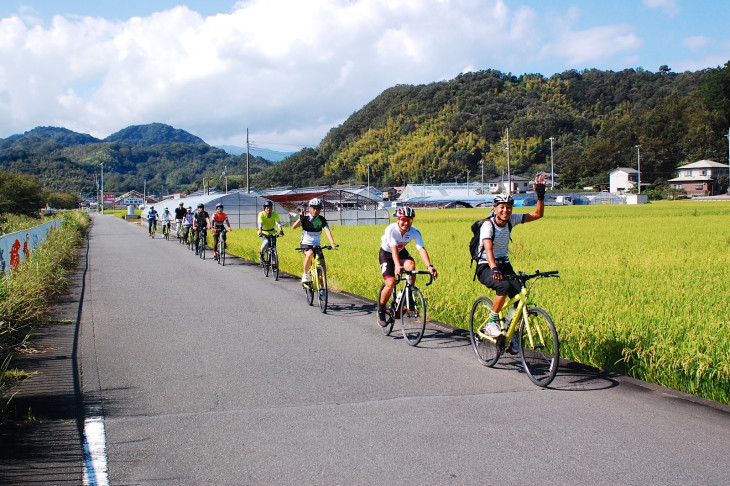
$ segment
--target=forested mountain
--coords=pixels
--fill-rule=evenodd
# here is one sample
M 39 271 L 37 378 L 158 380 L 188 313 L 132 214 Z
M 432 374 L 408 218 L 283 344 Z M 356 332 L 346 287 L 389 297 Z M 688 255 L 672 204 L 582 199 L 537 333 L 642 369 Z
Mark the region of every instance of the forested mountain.
M 141 190 L 146 186 L 147 193 L 189 192 L 202 188 L 204 177 L 208 184 L 225 187 L 223 173 L 227 167 L 229 189 L 245 186 L 246 158 L 229 155 L 223 150 L 212 147 L 199 138 L 187 132 L 159 123 L 129 127 L 101 140 L 63 128 L 39 127 L 20 135 L 16 135 L 0 140 L 0 170 L 33 175 L 37 178 L 44 189 L 78 195 L 95 194 L 101 163 L 104 163 L 104 192 L 121 193 L 132 189 Z M 258 157 L 250 159 L 250 173 L 254 174 L 271 165 L 268 160 Z
M 259 174 L 254 181 L 271 185 L 287 185 L 296 179 L 292 167 L 311 178 L 297 181 L 302 185 L 366 180 L 369 163 L 371 184 L 388 185 L 410 183 L 464 181 L 469 170 L 473 181 L 482 174 L 480 160 L 484 161 L 485 178 L 504 172 L 507 165 L 506 132 L 509 128 L 511 172 L 531 177 L 540 170 L 550 170 L 550 137 L 553 137 L 553 160 L 561 185 L 570 189 L 608 181 L 608 172 L 618 166 L 637 167 L 637 145 L 641 145 L 642 179 L 650 182 L 673 178 L 677 166 L 703 159 L 727 162 L 728 145 L 725 136 L 730 126 L 730 65 L 729 61 L 724 67 L 696 72 L 674 73 L 664 65 L 655 73 L 634 68 L 618 72 L 593 70 L 564 72 L 547 78 L 539 74 L 515 76 L 492 70 L 463 74 L 452 80 L 416 86 L 400 85 L 388 89 L 329 133 L 317 149 L 296 154 L 289 165 L 287 160 Z

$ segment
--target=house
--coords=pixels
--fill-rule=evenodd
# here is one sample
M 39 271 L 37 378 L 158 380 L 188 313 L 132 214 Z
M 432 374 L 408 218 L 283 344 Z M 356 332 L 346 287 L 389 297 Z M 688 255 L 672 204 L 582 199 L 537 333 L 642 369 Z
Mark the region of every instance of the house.
M 718 178 L 722 175 L 728 175 L 730 172 L 730 165 L 716 162 L 709 160 L 702 160 L 676 168 L 678 172 L 678 177 L 669 180 L 671 187 L 675 189 L 684 189 L 687 194 L 691 196 L 707 196 L 717 194 L 722 188 L 718 184 Z
M 491 194 L 508 192 L 509 181 L 506 175 L 502 175 L 494 178 L 487 181 L 489 191 Z M 519 193 L 526 193 L 530 187 L 530 180 L 524 177 L 516 175 L 511 175 L 510 180 L 511 178 L 512 190 L 510 192 L 514 194 Z
M 623 194 L 633 189 L 637 188 L 638 184 L 639 173 L 636 169 L 623 167 L 619 167 L 609 172 L 609 192 L 615 194 Z M 641 183 L 642 186 L 647 186 L 647 183 Z
M 559 187 L 558 181 L 560 174 L 541 171 L 536 174 L 536 178 L 543 177 L 546 187 L 553 189 Z

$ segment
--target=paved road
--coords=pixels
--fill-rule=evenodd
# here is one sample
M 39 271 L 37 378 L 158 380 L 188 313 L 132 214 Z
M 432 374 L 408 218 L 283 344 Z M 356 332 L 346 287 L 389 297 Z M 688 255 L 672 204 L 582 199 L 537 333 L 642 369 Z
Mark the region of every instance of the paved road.
M 81 357 L 84 397 L 101 399 L 106 434 L 109 477 L 112 484 L 546 484 L 730 484 L 730 409 L 631 380 L 605 377 L 579 367 L 563 367 L 551 390 L 537 388 L 520 372 L 517 360 L 505 359 L 493 370 L 480 366 L 463 335 L 434 326 L 418 348 L 410 348 L 401 339 L 382 336 L 375 323 L 372 303 L 345 295 L 334 295 L 327 316 L 305 303 L 300 285 L 294 278 L 264 279 L 257 265 L 230 258 L 225 268 L 199 259 L 175 242 L 148 238 L 139 226 L 106 216 L 95 218 L 90 237 L 89 263 L 81 324 Z

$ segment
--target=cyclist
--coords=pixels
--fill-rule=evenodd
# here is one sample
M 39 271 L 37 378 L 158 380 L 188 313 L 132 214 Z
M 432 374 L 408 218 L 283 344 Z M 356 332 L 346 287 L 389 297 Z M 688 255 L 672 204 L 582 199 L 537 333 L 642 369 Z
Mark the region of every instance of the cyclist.
M 333 247 L 338 247 L 335 243 L 326 220 L 320 213 L 322 206 L 322 201 L 318 198 L 313 198 L 308 202 L 309 210 L 309 214 L 305 215 L 305 209 L 301 206 L 299 219 L 292 226 L 292 230 L 302 226 L 302 236 L 300 242 L 301 249 L 304 249 L 304 255 L 302 283 L 309 282 L 309 276 L 308 272 L 314 255 L 314 247 L 320 246 L 321 232 L 324 231 Z M 325 263 L 324 256 L 320 249 L 319 254 L 323 268 L 325 268 Z
M 205 211 L 204 206 L 201 202 L 197 207 L 197 210 L 194 216 L 193 221 L 193 229 L 195 233 L 195 245 L 196 249 L 195 253 L 197 256 L 200 250 L 199 246 L 199 242 L 201 231 L 205 238 L 207 234 L 207 229 L 211 226 L 210 221 L 209 214 Z
M 519 281 L 512 279 L 505 279 L 504 275 L 515 275 L 508 256 L 511 228 L 518 224 L 531 222 L 542 218 L 544 213 L 544 207 L 545 185 L 543 177 L 537 177 L 534 187 L 538 200 L 535 210 L 527 214 L 512 214 L 514 201 L 509 193 L 496 195 L 493 201 L 493 216 L 481 226 L 480 233 L 479 257 L 476 271 L 478 280 L 487 287 L 496 291 L 489 319 L 483 331 L 493 337 L 501 335 L 501 328 L 499 320 L 499 313 L 508 296 L 513 297 L 522 290 Z M 517 344 L 513 338 L 507 350 L 511 354 L 517 354 Z
M 403 207 L 397 209 L 392 215 L 397 218 L 396 222 L 389 224 L 381 238 L 381 245 L 379 253 L 380 266 L 385 285 L 379 298 L 378 307 L 378 324 L 383 327 L 386 325 L 385 314 L 386 304 L 394 289 L 396 276 L 400 274 L 401 270 L 411 271 L 415 269 L 415 261 L 406 248 L 407 244 L 414 241 L 421 260 L 427 267 L 428 272 L 436 279 L 439 274 L 431 263 L 429 255 L 424 246 L 421 232 L 411 225 L 415 216 L 415 209 L 408 207 Z M 415 276 L 410 276 L 411 283 L 415 281 Z
M 154 206 L 150 206 L 148 213 L 148 236 L 152 237 L 152 233 L 157 230 L 157 222 L 159 214 L 154 208 Z
M 224 249 L 226 244 L 226 226 L 228 227 L 228 231 L 232 231 L 231 225 L 227 216 L 224 212 L 224 207 L 222 203 L 218 203 L 216 206 L 216 211 L 210 220 L 213 233 L 213 240 L 214 260 L 217 260 L 218 256 L 217 250 L 218 248 L 218 239 L 222 236 L 224 243 Z
M 163 224 L 163 233 L 165 229 L 165 227 L 169 235 L 169 233 L 170 227 L 172 219 L 172 215 L 167 207 L 165 207 L 160 219 Z
M 192 206 L 188 206 L 185 214 L 182 219 L 182 231 L 183 241 L 187 242 L 189 234 L 193 226 L 194 220 L 194 215 L 192 211 Z
M 278 213 L 273 210 L 273 202 L 268 200 L 263 204 L 263 210 L 258 215 L 257 223 L 258 229 L 258 234 L 262 242 L 260 249 L 259 261 L 263 261 L 263 255 L 269 245 L 269 239 L 264 235 L 271 235 L 276 233 L 276 228 L 278 228 L 278 232 L 280 236 L 283 236 L 284 234 Z M 274 238 L 273 244 L 275 247 L 276 243 Z
M 178 208 L 175 209 L 176 233 L 177 237 L 181 235 L 182 222 L 186 215 L 186 210 L 183 202 L 180 202 Z

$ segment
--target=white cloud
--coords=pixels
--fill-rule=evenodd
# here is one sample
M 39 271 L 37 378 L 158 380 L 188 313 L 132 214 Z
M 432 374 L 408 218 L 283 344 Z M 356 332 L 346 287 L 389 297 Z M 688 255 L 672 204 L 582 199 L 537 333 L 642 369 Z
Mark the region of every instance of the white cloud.
M 651 8 L 658 8 L 663 10 L 667 16 L 673 17 L 678 14 L 680 10 L 677 0 L 643 0 L 643 3 L 647 6 Z
M 535 10 L 526 7 L 512 8 L 503 0 L 420 0 L 251 0 L 238 2 L 231 13 L 204 17 L 184 6 L 125 21 L 109 21 L 96 17 L 55 17 L 49 26 L 32 18 L 15 16 L 0 20 L 0 138 L 50 123 L 102 137 L 132 124 L 163 122 L 189 131 L 212 143 L 244 144 L 246 128 L 263 140 L 304 145 L 317 144 L 327 131 L 387 88 L 399 83 L 420 84 L 453 77 L 461 72 L 492 68 L 512 72 L 539 72 L 530 68 L 556 56 L 574 64 L 597 63 L 617 55 L 628 57 L 642 42 L 627 26 L 603 26 L 585 30 L 570 29 L 581 13 L 574 8 L 546 23 Z
M 691 49 L 695 50 L 704 48 L 712 43 L 712 39 L 708 37 L 704 36 L 692 36 L 684 39 L 682 45 Z
M 560 37 L 557 43 L 549 47 L 554 54 L 567 58 L 569 64 L 578 65 L 584 65 L 606 59 L 619 53 L 630 52 L 636 49 L 641 45 L 641 41 L 631 30 L 628 26 L 605 26 L 574 32 L 567 32 Z

